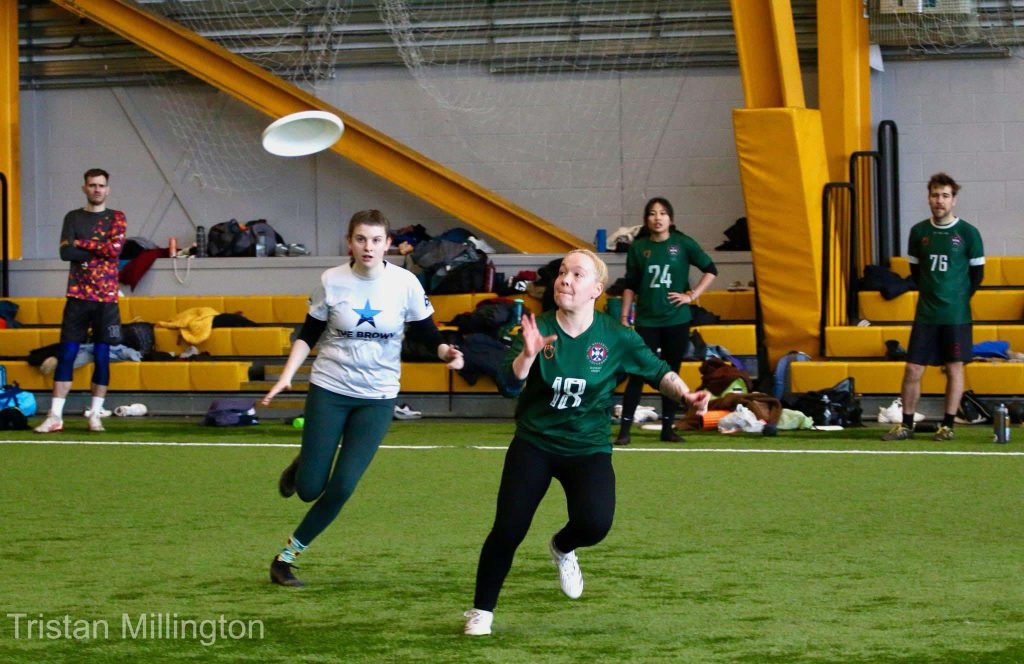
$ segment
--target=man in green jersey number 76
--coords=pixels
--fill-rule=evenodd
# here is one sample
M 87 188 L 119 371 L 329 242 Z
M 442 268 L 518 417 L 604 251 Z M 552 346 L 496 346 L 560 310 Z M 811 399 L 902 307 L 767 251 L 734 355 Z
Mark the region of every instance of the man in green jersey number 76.
M 929 178 L 928 199 L 932 217 L 911 227 L 907 259 L 919 293 L 915 317 L 908 345 L 907 361 L 902 386 L 903 420 L 883 436 L 883 440 L 904 440 L 912 437 L 915 411 L 920 395 L 920 383 L 926 365 L 945 366 L 947 374 L 944 419 L 934 436 L 935 440 L 946 441 L 954 439 L 953 424 L 964 388 L 964 363 L 971 361 L 973 344 L 970 299 L 983 280 L 985 259 L 982 238 L 977 228 L 953 214 L 960 186 L 946 173 L 938 173 Z

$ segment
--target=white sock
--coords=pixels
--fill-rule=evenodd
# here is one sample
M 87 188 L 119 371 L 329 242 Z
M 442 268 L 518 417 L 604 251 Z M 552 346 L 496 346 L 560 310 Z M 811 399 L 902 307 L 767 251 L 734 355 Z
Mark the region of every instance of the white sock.
M 105 397 L 96 396 L 92 396 L 91 401 L 91 412 L 98 415 L 101 410 L 102 410 Z
M 63 410 L 66 402 L 66 398 L 54 397 L 51 399 L 50 414 L 62 419 L 63 414 Z

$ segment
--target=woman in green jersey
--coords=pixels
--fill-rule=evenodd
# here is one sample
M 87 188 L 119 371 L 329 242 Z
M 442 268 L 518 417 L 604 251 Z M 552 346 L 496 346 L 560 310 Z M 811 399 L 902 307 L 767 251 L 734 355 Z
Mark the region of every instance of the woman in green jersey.
M 595 312 L 595 302 L 604 289 L 608 267 L 589 250 L 572 250 L 564 259 L 554 286 L 557 309 L 535 317 L 527 312 L 522 319 L 522 330 L 509 350 L 502 370 L 504 390 L 510 394 L 520 394 L 516 410 L 516 431 L 506 455 L 498 496 L 495 521 L 480 553 L 473 610 L 466 611 L 465 635 L 490 634 L 494 607 L 513 558 L 552 479 L 558 479 L 566 493 L 569 520 L 551 539 L 548 548 L 558 571 L 562 592 L 574 599 L 582 595 L 583 578 L 574 550 L 599 543 L 610 530 L 615 506 L 615 480 L 611 462 L 608 410 L 618 373 L 625 371 L 644 377 L 668 397 L 706 407 L 707 392 L 691 392 L 679 376 L 657 357 L 636 333 L 605 314 Z
M 650 348 L 661 355 L 672 371 L 678 372 L 688 344 L 691 315 L 690 306 L 709 286 L 717 274 L 717 269 L 711 259 L 692 238 L 677 230 L 673 223 L 673 208 L 665 198 L 651 198 L 644 207 L 644 227 L 629 249 L 626 267 L 626 288 L 623 294 L 621 325 L 630 326 L 629 312 L 636 301 L 636 331 Z M 643 385 L 643 377 L 632 375 L 624 392 L 620 431 L 614 444 L 626 445 L 631 442 L 630 431 L 635 411 L 639 403 Z M 668 398 L 662 397 L 661 441 L 680 442 L 681 438 L 672 430 L 678 404 Z M 689 270 L 693 265 L 704 273 L 695 288 L 689 289 Z

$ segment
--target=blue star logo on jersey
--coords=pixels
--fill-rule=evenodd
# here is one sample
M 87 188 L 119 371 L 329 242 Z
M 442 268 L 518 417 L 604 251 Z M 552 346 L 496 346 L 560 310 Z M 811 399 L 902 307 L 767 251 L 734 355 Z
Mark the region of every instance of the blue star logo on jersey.
M 382 310 L 373 309 L 370 304 L 368 298 L 362 309 L 352 308 L 355 313 L 359 314 L 360 318 L 356 324 L 357 327 L 367 321 L 371 326 L 376 327 L 374 320 L 374 316 L 382 312 Z

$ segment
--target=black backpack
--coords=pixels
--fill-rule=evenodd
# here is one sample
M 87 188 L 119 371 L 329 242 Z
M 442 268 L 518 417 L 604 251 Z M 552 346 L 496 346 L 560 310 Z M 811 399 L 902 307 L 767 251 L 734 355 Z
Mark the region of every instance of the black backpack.
M 838 425 L 846 428 L 862 425 L 862 410 L 859 399 L 855 394 L 853 378 L 846 378 L 827 390 L 811 391 L 794 396 L 792 407 L 813 419 L 815 425 Z
M 255 255 L 255 237 L 235 219 L 215 224 L 209 229 L 207 252 L 210 257 L 221 257 L 250 256 Z
M 225 426 L 254 425 L 259 423 L 255 408 L 255 402 L 250 399 L 229 398 L 213 400 L 204 419 L 204 424 L 211 426 Z

